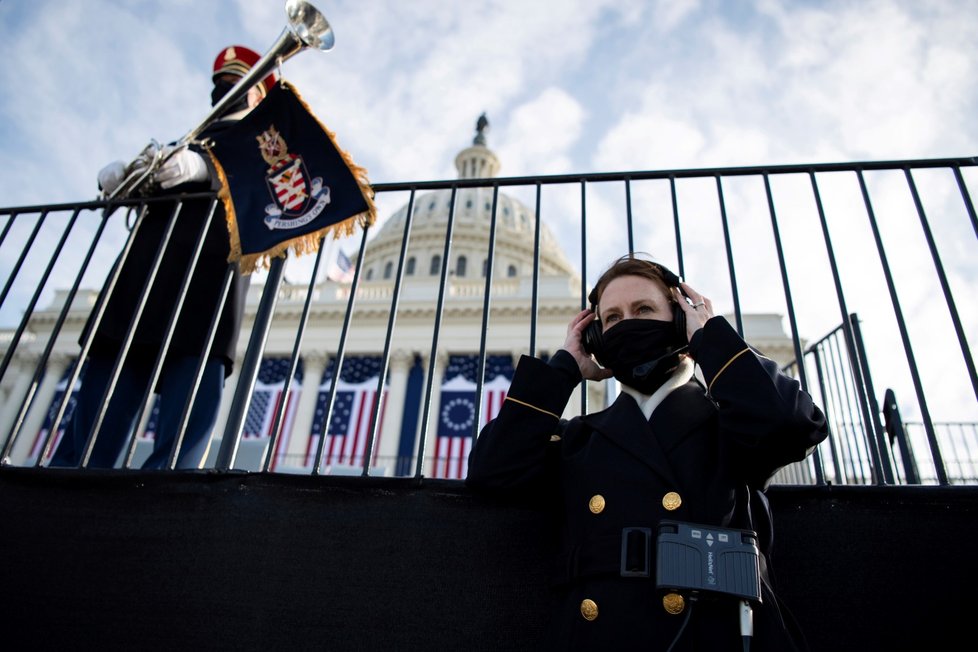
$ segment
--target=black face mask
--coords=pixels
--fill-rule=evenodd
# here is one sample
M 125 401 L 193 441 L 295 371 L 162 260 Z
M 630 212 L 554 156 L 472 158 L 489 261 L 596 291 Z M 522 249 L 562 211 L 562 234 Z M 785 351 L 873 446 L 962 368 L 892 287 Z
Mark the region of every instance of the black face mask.
M 644 394 L 653 394 L 679 365 L 679 354 L 686 350 L 687 346 L 676 333 L 674 322 L 646 319 L 628 319 L 614 325 L 603 334 L 603 345 L 600 351 L 595 351 L 595 357 L 602 366 L 611 369 L 616 379 Z
M 219 79 L 214 84 L 211 94 L 212 107 L 217 105 L 218 102 L 235 86 L 236 82 L 232 82 L 227 80 Z M 248 108 L 247 99 L 247 93 L 237 101 L 227 107 L 225 113 L 230 113 L 242 110 Z

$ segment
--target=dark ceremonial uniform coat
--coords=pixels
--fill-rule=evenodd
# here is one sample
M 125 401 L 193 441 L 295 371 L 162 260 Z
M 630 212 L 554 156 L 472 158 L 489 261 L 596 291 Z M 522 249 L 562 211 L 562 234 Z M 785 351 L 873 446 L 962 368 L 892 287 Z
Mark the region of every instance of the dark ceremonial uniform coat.
M 548 364 L 524 355 L 518 365 L 506 400 L 497 417 L 484 428 L 471 453 L 467 483 L 476 490 L 531 502 L 541 500 L 554 518 L 556 527 L 554 648 L 565 650 L 666 650 L 679 631 L 688 610 L 691 617 L 674 651 L 742 651 L 736 599 L 681 596 L 656 589 L 654 539 L 660 519 L 757 530 L 762 556 L 762 604 L 755 606 L 752 652 L 786 652 L 804 645 L 793 620 L 773 594 L 769 553 L 772 543 L 771 515 L 763 492 L 773 474 L 785 464 L 804 459 L 827 434 L 824 416 L 794 380 L 779 373 L 775 363 L 755 354 L 722 317 L 715 317 L 693 336 L 689 351 L 701 368 L 710 391 L 695 379 L 669 393 L 647 422 L 635 399 L 623 392 L 609 409 L 567 421 L 559 418 L 581 376 L 573 357 L 560 350 Z M 622 530 L 628 526 L 652 529 L 650 578 L 621 577 Z
M 211 199 L 197 199 L 183 202 L 172 234 L 133 340 L 133 355 L 144 355 L 154 359 L 166 334 L 184 277 L 212 204 Z M 138 230 L 94 339 L 92 349 L 97 353 L 116 355 L 129 327 L 177 201 L 147 203 L 149 209 Z M 204 236 L 204 243 L 169 349 L 169 355 L 199 356 L 204 346 L 215 310 L 220 307 L 230 247 L 223 203 L 218 201 L 216 211 Z M 231 374 L 250 278 L 235 271 L 210 352 L 224 361 L 225 377 Z M 190 148 L 204 156 L 211 176 L 207 181 L 185 183 L 170 189 L 155 191 L 153 197 L 220 190 L 220 183 L 207 154 L 194 147 Z M 210 125 L 201 135 L 202 139 L 216 134 L 233 125 L 235 121 L 223 120 Z

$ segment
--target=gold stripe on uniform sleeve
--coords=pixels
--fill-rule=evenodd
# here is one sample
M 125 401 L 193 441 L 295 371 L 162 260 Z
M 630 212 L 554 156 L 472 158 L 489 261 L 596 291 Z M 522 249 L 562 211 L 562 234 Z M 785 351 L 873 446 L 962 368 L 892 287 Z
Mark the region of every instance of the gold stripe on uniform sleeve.
M 508 396 L 503 400 L 511 401 L 538 411 L 558 419 L 561 417 L 553 413 L 543 409 L 530 404 L 511 397 L 512 396 Z
M 716 381 L 729 366 L 739 357 L 750 350 L 748 346 L 746 348 L 740 351 L 730 358 L 717 373 L 709 384 L 707 392 L 712 393 L 712 387 Z

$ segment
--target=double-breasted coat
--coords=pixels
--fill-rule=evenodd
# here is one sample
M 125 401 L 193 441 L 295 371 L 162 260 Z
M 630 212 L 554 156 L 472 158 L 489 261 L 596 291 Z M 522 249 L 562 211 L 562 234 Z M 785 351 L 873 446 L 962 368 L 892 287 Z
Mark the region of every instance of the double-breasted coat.
M 621 568 L 623 528 L 649 528 L 653 534 L 662 519 L 757 531 L 761 554 L 762 602 L 754 605 L 753 652 L 804 649 L 803 636 L 773 591 L 770 559 L 773 529 L 764 491 L 774 473 L 786 464 L 803 459 L 828 435 L 824 416 L 795 380 L 780 373 L 776 364 L 753 351 L 722 317 L 714 317 L 691 339 L 689 352 L 701 369 L 706 386 L 694 378 L 670 392 L 647 420 L 634 397 L 623 392 L 607 410 L 566 420 L 559 417 L 582 375 L 570 354 L 559 350 L 548 363 L 525 355 L 519 362 L 506 400 L 496 418 L 484 427 L 470 455 L 467 483 L 474 490 L 533 502 L 540 501 L 555 519 L 553 648 L 565 650 L 666 650 L 679 634 L 674 650 L 743 650 L 736 598 L 705 593 L 686 595 L 656 588 L 654 540 L 650 542 L 652 563 L 648 577 L 622 577 Z M 679 635 L 686 615 L 690 620 Z

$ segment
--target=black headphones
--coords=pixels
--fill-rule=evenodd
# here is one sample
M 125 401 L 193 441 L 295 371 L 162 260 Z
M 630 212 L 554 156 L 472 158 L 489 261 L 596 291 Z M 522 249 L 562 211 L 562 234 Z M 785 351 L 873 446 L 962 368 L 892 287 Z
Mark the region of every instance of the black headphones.
M 600 320 L 595 318 L 587 327 L 582 335 L 582 346 L 585 352 L 592 355 L 599 355 L 604 345 L 602 326 Z M 675 302 L 669 301 L 673 311 L 673 322 L 675 334 L 679 341 L 685 343 L 686 339 L 686 320 L 685 313 Z M 686 296 L 680 287 L 680 278 L 669 269 L 657 263 L 642 260 L 647 264 L 658 270 L 667 286 L 679 288 L 682 293 Z M 597 305 L 596 288 L 591 291 L 588 298 L 591 305 L 591 311 L 596 313 Z

